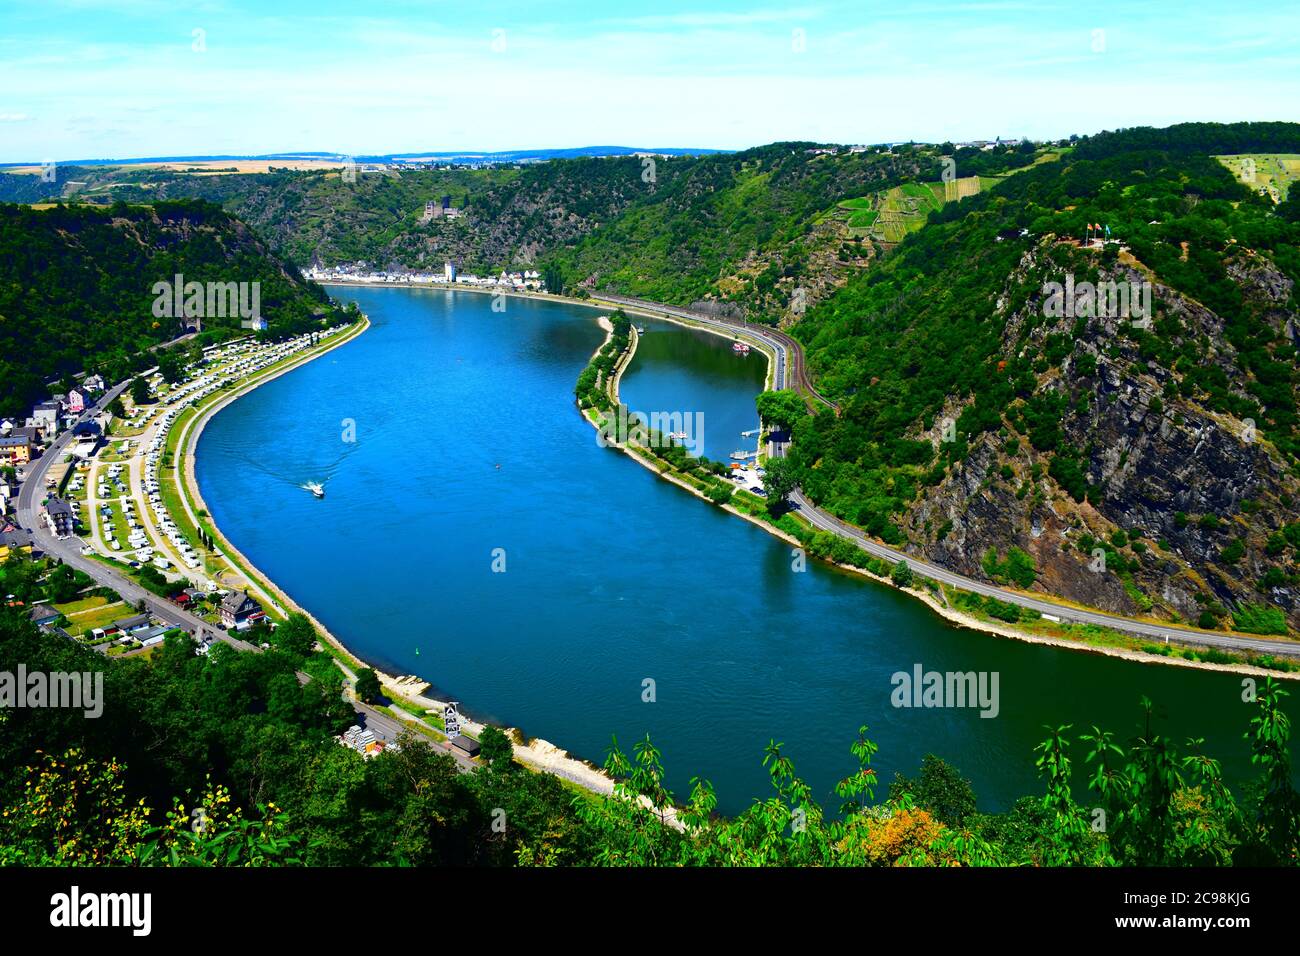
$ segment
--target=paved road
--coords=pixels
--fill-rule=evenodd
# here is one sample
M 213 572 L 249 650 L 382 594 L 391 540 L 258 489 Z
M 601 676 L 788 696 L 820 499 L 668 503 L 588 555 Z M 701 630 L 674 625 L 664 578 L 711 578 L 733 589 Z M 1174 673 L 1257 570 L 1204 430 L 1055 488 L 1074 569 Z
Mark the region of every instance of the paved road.
M 736 323 L 681 308 L 629 297 L 605 293 L 593 294 L 593 299 L 688 319 L 696 323 L 731 333 L 743 333 L 762 342 L 771 349 L 775 357 L 774 383 L 777 390 L 788 387 L 787 381 L 795 382 L 802 390 L 838 413 L 838 406 L 817 392 L 806 372 L 802 349 L 796 341 L 786 333 L 771 327 L 746 323 Z
M 20 490 L 17 507 L 18 522 L 21 527 L 31 529 L 37 547 L 67 564 L 86 573 L 99 584 L 113 588 L 127 601 L 137 605 L 142 601 L 162 621 L 198 634 L 206 630 L 243 649 L 254 649 L 252 644 L 229 637 L 208 623 L 145 589 L 129 578 L 106 565 L 81 555 L 82 540 L 77 537 L 58 539 L 49 530 L 40 512 L 40 505 L 45 496 L 45 478 L 52 465 L 61 461 L 72 441 L 72 433 L 70 429 L 59 435 L 40 458 L 27 466 L 27 476 Z M 124 391 L 129 382 L 123 382 L 106 393 L 96 407 L 103 408 Z M 77 422 L 91 420 L 95 409 L 82 413 Z
M 1148 623 L 1102 612 L 1075 608 L 1002 588 L 969 578 L 872 540 L 865 533 L 817 507 L 804 496 L 800 489 L 790 496 L 791 505 L 813 526 L 847 538 L 870 554 L 894 562 L 905 560 L 916 571 L 943 583 L 1021 606 L 1068 621 L 1102 626 L 1157 641 L 1267 654 L 1300 657 L 1300 643 L 1202 631 L 1173 624 Z M 777 389 L 788 387 L 787 369 L 794 373 L 788 377 L 805 388 L 817 399 L 838 412 L 835 406 L 808 385 L 800 344 L 789 336 L 766 327 L 733 322 L 679 308 L 623 296 L 597 294 L 594 299 L 682 317 L 732 333 L 743 332 L 762 340 L 776 355 L 774 384 Z M 786 446 L 773 446 L 774 456 L 782 457 Z

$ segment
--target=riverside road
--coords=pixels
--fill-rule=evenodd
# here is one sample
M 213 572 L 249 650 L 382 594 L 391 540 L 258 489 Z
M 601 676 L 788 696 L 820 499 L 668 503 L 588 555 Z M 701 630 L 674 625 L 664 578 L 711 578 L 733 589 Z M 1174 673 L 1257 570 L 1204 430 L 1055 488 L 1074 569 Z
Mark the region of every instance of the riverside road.
M 798 489 L 790 497 L 790 503 L 812 526 L 846 538 L 873 556 L 895 562 L 906 560 L 915 571 L 941 582 L 1071 622 L 1104 626 L 1118 631 L 1164 642 L 1274 655 L 1300 656 L 1300 643 L 1209 632 L 1172 624 L 1152 623 L 1066 605 L 977 581 L 874 541 L 865 534 L 811 503 Z M 774 389 L 784 389 L 796 384 L 838 414 L 838 407 L 814 390 L 808 378 L 801 345 L 789 335 L 769 327 L 728 320 L 676 307 L 633 298 L 603 293 L 592 295 L 592 299 L 688 320 L 699 325 L 758 340 L 771 349 L 774 356 Z M 778 458 L 786 452 L 784 446 L 775 446 L 773 452 Z

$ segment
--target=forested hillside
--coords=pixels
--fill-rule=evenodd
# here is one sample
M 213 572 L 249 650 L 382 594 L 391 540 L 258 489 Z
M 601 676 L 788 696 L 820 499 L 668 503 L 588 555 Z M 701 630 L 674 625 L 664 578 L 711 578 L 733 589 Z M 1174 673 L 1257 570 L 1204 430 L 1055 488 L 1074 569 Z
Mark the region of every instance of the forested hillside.
M 1300 231 L 1294 201 L 1280 207 L 1237 181 L 1212 154 L 1300 149 L 1300 127 L 1290 124 L 1201 125 L 1096 136 L 1069 155 L 1010 177 L 987 193 L 947 205 L 881 265 L 805 316 L 793 333 L 803 340 L 818 387 L 841 404 L 844 413 L 803 419 L 795 428 L 794 458 L 805 492 L 840 515 L 969 575 L 1047 591 L 1110 610 L 1274 634 L 1300 624 L 1300 435 L 1297 412 Z M 1151 322 L 1053 312 L 1045 283 L 1072 281 L 1151 283 L 1154 309 Z M 1091 224 L 1108 226 L 1115 242 L 1100 248 L 1080 246 Z
M 110 198 L 139 204 L 183 197 L 206 199 L 219 204 L 250 225 L 282 255 L 301 266 L 364 262 L 373 268 L 439 268 L 449 258 L 464 271 L 489 271 L 535 264 L 542 253 L 580 238 L 647 193 L 640 160 L 634 157 L 561 159 L 529 166 L 468 169 L 371 171 L 361 164 L 346 179 L 339 169 L 303 171 L 282 168 L 268 173 L 202 174 L 146 168 L 83 167 L 74 172 L 88 184 L 73 195 L 81 202 L 104 202 Z M 0 200 L 33 201 L 37 176 L 11 176 L 0 182 Z M 450 195 L 453 207 L 465 211 L 462 217 L 424 220 L 425 203 Z M 47 183 L 46 191 L 58 194 L 62 189 Z M 61 180 L 73 172 L 59 169 Z
M 276 257 L 248 227 L 214 204 L 192 200 L 158 203 L 151 207 L 116 205 L 104 208 L 82 206 L 39 209 L 0 204 L 0 415 L 23 415 L 34 402 L 50 397 L 45 381 L 81 371 L 101 371 L 114 382 L 140 366 L 140 351 L 176 337 L 182 330 L 178 320 L 154 316 L 154 284 L 183 274 L 185 281 L 259 283 L 261 312 L 275 335 L 300 331 L 334 309 L 321 287 L 305 283 L 295 269 Z M 240 316 L 206 317 L 204 327 L 216 333 L 239 329 Z
M 582 158 L 515 167 L 470 169 L 357 171 L 350 182 L 338 170 L 208 174 L 133 167 L 57 168 L 59 183 L 39 185 L 36 176 L 12 176 L 0 181 L 0 197 L 24 201 L 70 191 L 63 184 L 73 177 L 85 184 L 70 193 L 80 202 L 105 202 L 112 199 L 141 203 L 185 196 L 215 201 L 252 226 L 279 253 L 299 266 L 364 262 L 373 269 L 438 269 L 447 258 L 469 273 L 528 267 L 544 271 L 554 291 L 604 289 L 684 305 L 706 301 L 766 323 L 791 322 L 801 309 L 824 298 L 880 255 L 882 247 L 849 229 L 850 212 L 837 204 L 906 182 L 940 179 L 948 156 L 963 176 L 994 175 L 1025 167 L 1035 160 L 1034 149 L 1009 146 L 987 151 L 928 145 L 825 150 L 812 143 L 779 143 L 735 153 L 700 156 Z M 447 194 L 463 216 L 425 220 L 424 204 Z

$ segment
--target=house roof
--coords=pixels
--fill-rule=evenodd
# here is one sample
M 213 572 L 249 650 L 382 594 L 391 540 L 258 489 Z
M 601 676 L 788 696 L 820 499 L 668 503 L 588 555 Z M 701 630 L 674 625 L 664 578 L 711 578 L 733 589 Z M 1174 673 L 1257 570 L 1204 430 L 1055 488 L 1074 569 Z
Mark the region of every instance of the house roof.
M 12 435 L 8 436 L 0 436 L 0 447 L 26 447 L 30 446 L 31 442 L 30 438 L 25 435 Z
M 477 755 L 481 749 L 479 742 L 462 734 L 452 739 L 451 744 L 454 747 L 472 756 Z
M 31 535 L 20 529 L 13 529 L 11 530 L 0 531 L 0 547 L 19 548 L 32 546 L 33 540 Z
M 52 620 L 60 616 L 61 613 L 48 604 L 36 604 L 31 607 L 28 613 L 29 618 L 35 622 Z
M 72 513 L 68 502 L 57 498 L 53 498 L 48 501 L 45 506 L 46 513 L 52 516 L 59 515 L 66 515 L 70 517 Z
M 245 592 L 235 592 L 231 591 L 221 602 L 221 608 L 235 614 L 251 607 L 261 611 L 261 605 Z

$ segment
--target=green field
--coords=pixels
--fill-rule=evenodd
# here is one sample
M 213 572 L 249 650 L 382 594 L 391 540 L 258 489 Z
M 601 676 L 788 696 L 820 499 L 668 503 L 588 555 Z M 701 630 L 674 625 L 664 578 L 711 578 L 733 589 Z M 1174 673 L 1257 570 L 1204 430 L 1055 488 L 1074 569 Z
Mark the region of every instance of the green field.
M 884 243 L 898 243 L 909 233 L 922 227 L 931 212 L 942 207 L 948 194 L 975 194 L 983 187 L 983 178 L 970 177 L 956 181 L 956 185 L 941 182 L 909 183 L 839 203 L 837 207 L 850 211 L 848 223 L 850 235 L 860 238 L 867 237 Z
M 1300 178 L 1300 154 L 1229 154 L 1214 157 L 1231 171 L 1239 180 L 1261 192 L 1270 194 L 1275 202 L 1281 203 L 1288 198 L 1291 184 Z
M 105 603 L 100 606 L 83 612 L 73 616 L 64 611 L 70 622 L 67 629 L 72 635 L 77 636 L 85 634 L 97 627 L 103 627 L 115 620 L 130 616 L 133 612 L 132 608 L 124 602 L 117 602 L 110 604 Z M 67 606 L 57 606 L 61 611 Z
M 96 596 L 82 599 L 62 604 L 55 605 L 56 609 L 65 615 L 71 617 L 103 606 L 108 603 L 105 597 Z

